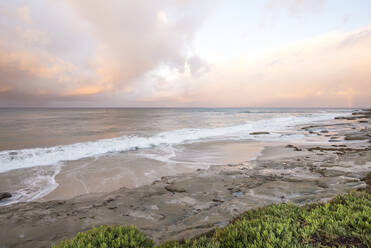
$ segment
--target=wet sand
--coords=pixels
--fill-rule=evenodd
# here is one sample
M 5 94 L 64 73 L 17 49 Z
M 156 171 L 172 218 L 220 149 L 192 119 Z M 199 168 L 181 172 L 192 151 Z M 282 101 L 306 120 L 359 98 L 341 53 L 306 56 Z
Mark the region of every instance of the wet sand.
M 199 143 L 182 146 L 182 152 L 174 157 L 166 163 L 152 159 L 138 156 L 134 153 L 129 154 L 125 153 L 97 158 L 85 159 L 66 163 L 55 178 L 58 187 L 39 201 L 58 200 L 63 200 L 87 193 L 112 192 L 123 187 L 128 188 L 134 188 L 150 184 L 156 180 L 160 180 L 162 177 L 194 172 L 198 169 L 208 169 L 211 164 L 228 164 L 251 160 L 255 159 L 263 149 L 263 144 L 260 142 L 211 142 L 206 143 Z
M 0 247 L 49 247 L 51 243 L 74 236 L 79 231 L 83 231 L 102 224 L 109 225 L 116 224 L 135 225 L 158 242 L 174 239 L 189 238 L 219 226 L 224 226 L 234 217 L 249 209 L 277 202 L 291 202 L 303 204 L 315 201 L 327 201 L 337 194 L 367 187 L 363 179 L 371 169 L 371 138 L 370 111 L 353 114 L 353 119 L 344 119 L 343 128 L 331 125 L 306 126 L 301 129 L 304 133 L 313 133 L 329 140 L 327 145 L 280 144 L 266 147 L 256 159 L 247 161 L 243 159 L 231 162 L 221 161 L 220 165 L 214 165 L 209 168 L 198 168 L 196 172 L 190 172 L 179 175 L 162 177 L 151 184 L 133 188 L 124 187 L 109 193 L 94 193 L 78 196 L 72 199 L 41 202 L 20 203 L 0 208 Z M 73 173 L 66 166 L 65 172 L 61 172 L 58 180 L 67 180 Z M 200 144 L 188 149 L 200 149 Z M 231 154 L 236 156 L 234 152 L 236 148 L 231 148 Z M 149 165 L 143 162 L 143 168 Z M 94 170 L 91 177 L 93 182 Z M 235 153 L 241 154 L 241 150 Z M 68 180 L 64 184 L 69 185 Z
M 8 204 L 15 200 L 24 201 L 34 201 L 63 200 L 89 193 L 110 192 L 123 188 L 133 188 L 149 184 L 161 177 L 193 172 L 199 169 L 206 169 L 213 164 L 226 164 L 255 159 L 263 148 L 263 143 L 256 141 L 233 142 L 229 141 L 217 141 L 182 145 L 176 148 L 181 151 L 169 155 L 167 147 L 149 150 L 154 152 L 152 153 L 143 148 L 137 151 L 125 152 L 92 158 L 81 159 L 74 161 L 66 161 L 61 165 L 39 166 L 14 170 L 0 174 L 0 185 L 1 191 L 12 192 L 13 197 L 7 201 L 1 201 L 0 206 Z

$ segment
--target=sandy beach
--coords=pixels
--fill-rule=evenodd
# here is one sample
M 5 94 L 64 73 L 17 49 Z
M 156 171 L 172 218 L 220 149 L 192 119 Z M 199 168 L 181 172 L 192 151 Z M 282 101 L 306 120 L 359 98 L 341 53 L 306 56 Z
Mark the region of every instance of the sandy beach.
M 363 179 L 371 169 L 370 121 L 371 111 L 354 112 L 352 116 L 344 117 L 341 124 L 306 125 L 301 127 L 301 132 L 316 134 L 329 140 L 328 145 L 274 143 L 276 144 L 263 147 L 254 145 L 255 150 L 243 143 L 231 145 L 223 142 L 215 145 L 229 151 L 230 156 L 220 160 L 220 163 L 207 168 L 197 168 L 195 172 L 190 172 L 185 169 L 181 174 L 175 175 L 167 168 L 158 171 L 157 179 L 151 183 L 144 181 L 137 187 L 130 183 L 130 177 L 117 179 L 127 181 L 129 186 L 107 192 L 84 194 L 68 200 L 71 196 L 85 192 L 72 192 L 73 184 L 78 182 L 72 175 L 73 166 L 66 166 L 56 179 L 64 182 L 65 187 L 55 191 L 39 202 L 19 203 L 8 206 L 0 207 L 0 247 L 48 247 L 53 243 L 72 237 L 78 232 L 87 230 L 94 226 L 119 224 L 124 225 L 134 225 L 158 242 L 187 238 L 206 232 L 216 227 L 224 226 L 235 217 L 247 210 L 273 203 L 288 202 L 303 204 L 318 201 L 326 201 L 338 194 L 367 187 Z M 247 160 L 237 156 L 243 149 L 250 150 Z M 190 145 L 189 149 L 210 149 L 198 144 Z M 156 166 L 142 162 L 143 172 Z M 92 184 L 87 189 L 100 186 Z M 65 198 L 65 200 L 53 200 L 51 199 Z M 108 169 L 107 173 L 115 172 Z M 98 175 L 91 174 L 92 178 Z M 97 174 L 103 173 L 98 170 Z

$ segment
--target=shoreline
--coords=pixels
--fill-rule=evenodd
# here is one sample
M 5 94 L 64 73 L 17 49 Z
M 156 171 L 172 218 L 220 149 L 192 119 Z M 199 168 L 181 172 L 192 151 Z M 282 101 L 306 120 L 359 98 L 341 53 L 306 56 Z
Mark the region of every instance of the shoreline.
M 113 158 L 109 157 L 101 158 L 104 162 L 100 161 L 94 161 L 89 163 L 87 158 L 87 164 L 78 165 L 82 163 L 79 160 L 77 166 L 74 161 L 67 163 L 55 177 L 55 181 L 60 186 L 36 201 L 62 200 L 69 199 L 87 193 L 107 193 L 115 191 L 123 187 L 132 189 L 146 185 L 149 185 L 165 176 L 174 176 L 184 174 L 193 173 L 198 169 L 209 169 L 210 163 L 200 161 L 203 158 L 192 157 L 188 154 L 196 154 L 195 151 L 199 154 L 209 153 L 211 149 L 214 152 L 223 150 L 224 156 L 218 159 L 217 164 L 237 163 L 244 160 L 255 160 L 259 155 L 264 146 L 258 142 L 245 142 L 217 141 L 210 143 L 194 143 L 183 145 L 183 148 L 191 151 L 180 154 L 182 157 L 175 156 L 171 164 L 164 164 L 160 161 L 149 158 L 137 156 L 133 158 L 135 163 L 135 168 L 128 167 L 120 168 L 120 161 L 124 159 L 128 154 L 119 154 Z M 111 181 L 107 184 L 96 182 L 105 182 L 104 178 L 111 178 Z
M 212 166 L 208 169 L 200 169 L 196 172 L 164 177 L 150 184 L 130 189 L 124 188 L 108 193 L 94 193 L 75 197 L 69 200 L 20 203 L 0 208 L 0 245 L 12 247 L 46 247 L 61 240 L 73 237 L 77 232 L 87 230 L 94 226 L 122 224 L 135 225 L 159 243 L 166 241 L 188 238 L 228 224 L 233 218 L 250 209 L 264 206 L 272 203 L 289 202 L 304 204 L 316 201 L 326 201 L 339 193 L 344 193 L 353 189 L 364 188 L 365 184 L 362 180 L 366 172 L 371 171 L 370 120 L 371 111 L 353 114 L 351 119 L 345 119 L 345 128 L 340 130 L 341 134 L 332 134 L 331 125 L 307 126 L 302 128 L 303 132 L 314 132 L 329 138 L 329 145 L 282 145 L 265 147 L 259 156 L 254 160 L 240 163 Z M 343 144 L 339 141 L 342 137 L 350 142 Z

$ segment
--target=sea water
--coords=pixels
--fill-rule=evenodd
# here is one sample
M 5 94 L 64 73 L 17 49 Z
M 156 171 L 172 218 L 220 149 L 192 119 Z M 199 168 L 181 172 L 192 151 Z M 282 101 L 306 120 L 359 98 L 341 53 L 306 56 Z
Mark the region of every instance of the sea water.
M 134 187 L 149 183 L 165 175 L 172 175 L 201 168 L 206 168 L 212 164 L 231 161 L 222 158 L 248 159 L 248 154 L 258 146 L 274 142 L 319 142 L 318 137 L 312 137 L 297 130 L 298 126 L 335 121 L 333 117 L 350 114 L 351 109 L 323 109 L 233 108 L 92 108 L 82 109 L 74 108 L 72 109 L 0 109 L 0 191 L 10 191 L 14 195 L 6 204 L 22 201 L 29 201 L 39 199 L 49 195 L 49 199 L 66 198 L 85 193 L 108 191 L 123 187 Z M 254 132 L 268 132 L 268 134 L 254 135 Z

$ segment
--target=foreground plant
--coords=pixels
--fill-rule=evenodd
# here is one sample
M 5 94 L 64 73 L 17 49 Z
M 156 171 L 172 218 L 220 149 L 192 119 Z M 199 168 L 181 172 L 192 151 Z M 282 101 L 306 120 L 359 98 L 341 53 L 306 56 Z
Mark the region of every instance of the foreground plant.
M 52 245 L 52 248 L 124 248 L 134 248 L 141 247 L 146 248 L 153 247 L 154 245 L 153 241 L 147 238 L 147 236 L 143 233 L 138 231 L 135 227 L 117 226 L 101 226 L 82 233 L 78 233 L 75 238 L 69 241 L 62 241 L 58 246 Z
M 261 248 L 278 247 L 371 247 L 371 195 L 364 192 L 355 192 L 338 196 L 327 204 L 313 204 L 302 207 L 291 204 L 282 204 L 272 205 L 259 209 L 248 211 L 224 228 L 216 228 L 212 234 L 194 239 L 181 242 L 174 241 L 163 244 L 157 248 L 216 248 L 247 247 Z M 85 233 L 79 233 L 73 240 L 63 242 L 54 248 L 71 248 L 90 247 L 99 248 L 108 247 L 112 248 L 147 247 L 154 247 L 153 242 L 133 227 L 99 227 Z

